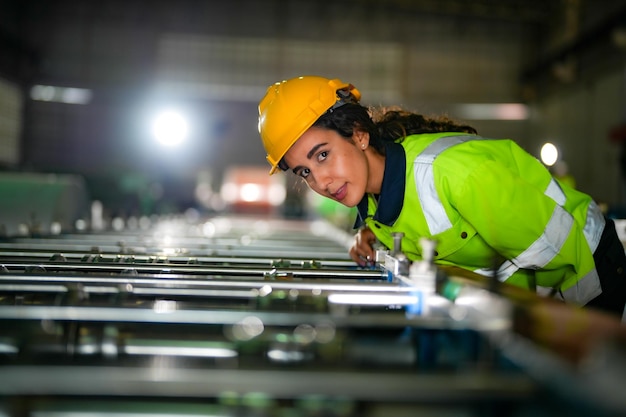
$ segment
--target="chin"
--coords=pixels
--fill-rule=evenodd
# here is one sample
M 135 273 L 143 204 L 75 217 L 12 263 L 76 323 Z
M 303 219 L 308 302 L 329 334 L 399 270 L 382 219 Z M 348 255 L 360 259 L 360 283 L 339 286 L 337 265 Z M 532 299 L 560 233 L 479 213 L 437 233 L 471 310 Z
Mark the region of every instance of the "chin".
M 347 200 L 347 199 L 342 200 L 344 201 L 337 201 L 341 204 L 349 208 L 351 208 L 357 206 L 358 202 L 352 203 L 348 201 Z

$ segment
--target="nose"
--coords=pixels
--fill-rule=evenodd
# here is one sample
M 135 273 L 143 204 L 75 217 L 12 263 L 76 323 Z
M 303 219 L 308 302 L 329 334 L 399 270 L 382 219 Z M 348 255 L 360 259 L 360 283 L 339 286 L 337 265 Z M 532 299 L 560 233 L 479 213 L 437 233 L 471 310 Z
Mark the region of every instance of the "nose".
M 314 182 L 316 188 L 320 190 L 330 192 L 329 189 L 333 181 L 332 177 L 329 170 L 324 167 L 318 167 L 313 171 L 311 172 Z

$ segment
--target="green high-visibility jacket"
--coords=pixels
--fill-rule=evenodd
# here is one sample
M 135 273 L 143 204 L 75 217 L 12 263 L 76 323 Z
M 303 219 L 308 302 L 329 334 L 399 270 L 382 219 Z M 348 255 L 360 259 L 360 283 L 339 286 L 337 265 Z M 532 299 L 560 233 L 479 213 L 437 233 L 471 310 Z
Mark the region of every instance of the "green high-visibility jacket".
M 435 264 L 456 266 L 487 276 L 497 276 L 500 281 L 534 290 L 543 295 L 556 292 L 555 296 L 569 302 L 583 305 L 601 293 L 600 283 L 593 257 L 601 237 L 605 222 L 603 214 L 590 196 L 559 183 L 539 161 L 510 139 L 484 139 L 478 136 L 455 133 L 413 135 L 387 145 L 385 170 L 381 193 L 377 195 L 366 195 L 359 205 L 359 215 L 355 227 L 367 225 L 387 248 L 393 248 L 393 232 L 403 232 L 402 250 L 411 261 L 421 259 L 420 237 L 436 240 Z

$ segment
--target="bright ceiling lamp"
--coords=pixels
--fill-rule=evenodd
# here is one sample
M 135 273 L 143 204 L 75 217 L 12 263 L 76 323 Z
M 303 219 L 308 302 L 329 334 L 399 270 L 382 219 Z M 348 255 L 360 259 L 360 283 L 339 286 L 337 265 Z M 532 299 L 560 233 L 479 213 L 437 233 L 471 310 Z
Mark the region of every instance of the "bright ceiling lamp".
M 156 116 L 152 124 L 152 132 L 156 140 L 161 144 L 165 146 L 176 146 L 183 142 L 187 137 L 189 130 L 187 121 L 181 113 L 173 110 L 168 110 L 160 113 Z
M 527 106 L 521 103 L 468 103 L 466 104 L 459 104 L 455 106 L 457 115 L 462 119 L 471 120 L 504 120 L 508 121 L 525 120 L 529 118 L 529 110 Z
M 541 161 L 547 166 L 551 166 L 555 164 L 559 157 L 559 153 L 557 147 L 553 144 L 547 141 L 542 147 L 540 153 L 541 157 Z
M 69 104 L 77 104 L 84 105 L 89 104 L 92 98 L 93 94 L 90 89 L 42 85 L 34 85 L 30 91 L 30 96 L 32 100 L 51 102 L 57 102 Z

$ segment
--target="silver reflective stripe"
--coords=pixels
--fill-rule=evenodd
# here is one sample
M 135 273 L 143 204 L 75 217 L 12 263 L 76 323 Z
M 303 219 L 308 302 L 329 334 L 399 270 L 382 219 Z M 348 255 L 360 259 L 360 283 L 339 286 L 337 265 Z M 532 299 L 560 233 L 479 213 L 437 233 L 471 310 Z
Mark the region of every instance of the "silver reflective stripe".
M 414 176 L 419 200 L 422 207 L 429 230 L 432 236 L 444 232 L 453 226 L 446 213 L 443 205 L 437 193 L 432 165 L 437 156 L 447 149 L 457 144 L 476 138 L 475 136 L 450 136 L 440 138 L 426 147 L 414 160 Z
M 605 226 L 605 221 L 604 216 L 595 201 L 591 201 L 587 211 L 586 223 L 583 231 L 592 253 L 594 253 L 598 246 Z
M 499 281 L 503 282 L 519 270 L 519 267 L 509 260 L 507 260 L 499 267 L 497 271 L 494 271 L 494 269 L 483 268 L 472 271 L 484 276 L 491 277 L 495 274 Z
M 512 261 L 521 268 L 536 269 L 540 269 L 546 265 L 559 253 L 569 234 L 574 223 L 573 217 L 566 211 L 562 207 L 557 205 L 554 210 L 550 219 L 542 235 L 517 257 Z
M 566 202 L 566 197 L 564 193 L 559 185 L 555 179 L 552 179 L 549 184 L 544 194 L 554 200 L 558 205 L 563 206 Z
M 574 287 L 567 290 L 562 294 L 554 298 L 560 298 L 583 305 L 590 301 L 602 292 L 598 274 L 595 269 L 579 279 Z M 592 200 L 587 209 L 585 225 L 583 229 L 583 233 L 591 252 L 594 253 L 599 244 L 605 224 L 604 216 L 596 203 Z M 565 205 L 566 197 L 558 183 L 553 179 L 546 190 L 545 194 L 551 198 L 559 205 Z
M 595 252 L 600 240 L 604 226 L 605 221 L 602 213 L 596 203 L 592 200 L 587 208 L 586 223 L 583 232 L 592 253 Z M 555 179 L 552 179 L 544 194 L 556 202 L 559 206 L 563 206 L 566 202 L 566 196 L 558 183 Z
M 560 292 L 556 291 L 552 288 L 551 287 L 547 287 L 537 286 L 536 288 L 536 292 L 539 296 L 546 297 L 550 296 L 554 291 L 553 298 L 563 301 L 564 301 L 562 296 Z
M 530 269 L 540 269 L 546 265 L 558 254 L 567 238 L 574 221 L 570 214 L 565 211 L 562 207 L 557 205 L 542 235 L 523 252 L 514 259 L 505 261 L 497 270 L 497 276 L 500 281 L 504 281 L 514 274 L 519 268 Z M 493 276 L 494 272 L 493 269 L 480 269 L 473 271 L 486 276 Z
M 572 287 L 562 292 L 563 298 L 567 301 L 576 303 L 580 305 L 584 305 L 602 293 L 599 276 L 595 268 L 593 270 L 577 281 L 577 283 Z
M 539 269 L 545 266 L 559 253 L 569 234 L 574 223 L 573 217 L 562 207 L 566 202 L 567 198 L 556 180 L 552 179 L 544 193 L 557 203 L 552 216 L 544 230 L 543 234 L 516 258 L 504 262 L 496 271 L 487 268 L 477 269 L 473 272 L 486 276 L 497 276 L 500 281 L 505 281 L 521 268 L 528 269 Z M 414 165 L 414 174 L 418 197 L 424 213 L 430 233 L 434 235 L 441 233 L 452 227 L 451 222 L 439 197 L 435 185 L 433 162 L 444 151 L 453 146 L 477 138 L 473 136 L 447 136 L 439 139 L 432 143 L 415 158 Z M 567 290 L 562 296 L 567 300 L 584 304 L 601 293 L 599 279 L 595 269 L 578 281 L 577 285 Z M 595 252 L 600 240 L 605 220 L 597 205 L 592 201 L 588 208 L 586 222 L 583 232 L 591 251 Z

